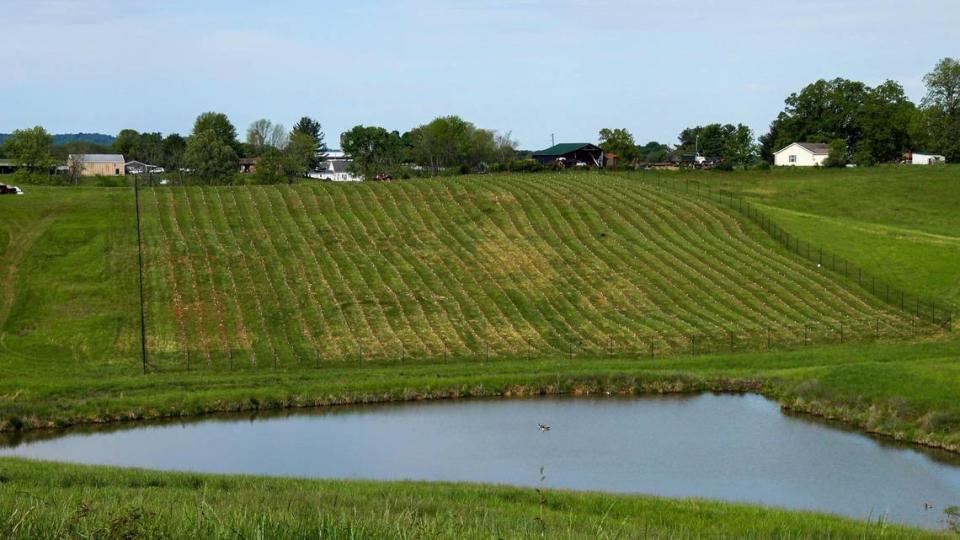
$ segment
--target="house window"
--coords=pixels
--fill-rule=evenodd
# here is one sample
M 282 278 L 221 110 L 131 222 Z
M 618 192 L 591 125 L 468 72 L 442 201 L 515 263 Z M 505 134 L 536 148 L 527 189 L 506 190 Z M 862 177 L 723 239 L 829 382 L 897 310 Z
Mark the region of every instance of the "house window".
M 789 163 L 796 163 L 797 159 L 797 156 L 795 155 L 789 155 L 788 160 Z

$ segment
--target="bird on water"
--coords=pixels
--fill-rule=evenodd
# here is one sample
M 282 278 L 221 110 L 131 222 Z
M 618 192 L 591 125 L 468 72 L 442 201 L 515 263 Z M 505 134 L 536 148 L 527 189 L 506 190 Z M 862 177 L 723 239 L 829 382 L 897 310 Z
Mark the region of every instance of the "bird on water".
M 550 427 L 551 426 L 540 423 L 538 423 L 538 427 L 540 432 L 546 432 L 550 430 Z

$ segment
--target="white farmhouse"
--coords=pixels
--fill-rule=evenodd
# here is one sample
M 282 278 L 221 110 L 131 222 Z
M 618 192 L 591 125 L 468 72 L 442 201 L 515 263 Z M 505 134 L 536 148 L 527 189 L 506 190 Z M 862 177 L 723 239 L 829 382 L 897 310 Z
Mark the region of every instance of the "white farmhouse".
M 828 144 L 822 143 L 795 142 L 774 153 L 774 165 L 779 166 L 821 166 L 828 156 L 829 152 Z
M 946 163 L 946 158 L 942 155 L 919 153 L 911 153 L 910 159 L 910 163 L 914 165 L 925 165 Z
M 352 158 L 341 151 L 334 151 L 325 152 L 325 160 L 319 165 L 318 169 L 309 173 L 309 177 L 329 181 L 357 181 L 364 180 L 362 176 L 353 174 L 348 168 L 352 162 Z

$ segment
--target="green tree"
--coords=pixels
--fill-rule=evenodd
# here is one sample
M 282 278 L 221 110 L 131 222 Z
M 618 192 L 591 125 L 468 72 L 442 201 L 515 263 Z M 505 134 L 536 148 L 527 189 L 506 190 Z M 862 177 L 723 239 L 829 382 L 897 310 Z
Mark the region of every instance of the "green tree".
M 702 126 L 684 129 L 678 137 L 679 141 L 678 152 L 685 154 L 693 154 L 697 152 L 704 157 L 718 158 L 723 156 L 726 149 L 737 128 L 730 124 L 721 124 L 715 123 Z
M 281 124 L 273 124 L 270 120 L 264 119 L 260 119 L 253 122 L 248 128 L 246 138 L 247 145 L 253 157 L 262 156 L 268 148 L 283 150 L 290 138 Z
M 321 162 L 325 161 L 326 153 L 325 135 L 323 131 L 320 122 L 304 115 L 293 127 L 293 133 L 300 133 L 308 135 L 315 141 L 314 148 L 314 155 L 309 164 L 309 170 L 314 170 L 318 168 Z
M 924 122 L 929 139 L 930 150 L 943 154 L 950 162 L 960 161 L 960 61 L 952 58 L 944 58 L 936 66 L 933 71 L 925 76 L 924 80 L 927 91 L 921 103 L 924 111 Z
M 404 136 L 409 143 L 412 159 L 419 164 L 429 167 L 431 171 L 435 172 L 448 167 L 461 167 L 469 169 L 483 162 L 495 159 L 498 153 L 494 133 L 488 130 L 478 129 L 471 123 L 456 116 L 437 117 L 429 123 L 413 129 Z
M 164 138 L 162 144 L 163 157 L 159 164 L 169 171 L 175 171 L 179 169 L 183 162 L 183 157 L 188 141 L 178 134 L 174 133 Z
M 828 156 L 823 163 L 825 167 L 844 167 L 847 162 L 848 147 L 845 140 L 838 138 L 829 143 L 829 149 Z
M 141 134 L 140 139 L 139 150 L 134 159 L 153 165 L 156 165 L 162 161 L 164 157 L 163 135 L 157 131 L 151 133 L 145 133 Z M 129 157 L 127 161 L 131 160 Z
M 612 129 L 608 128 L 603 128 L 599 132 L 600 147 L 606 152 L 611 152 L 617 155 L 622 162 L 627 163 L 634 162 L 639 156 L 639 151 L 632 135 L 627 129 L 621 128 Z
M 667 145 L 655 141 L 651 141 L 644 145 L 638 148 L 638 157 L 641 161 L 655 163 L 664 161 L 668 158 L 670 150 Z
M 300 132 L 292 132 L 289 136 L 289 143 L 282 149 L 271 146 L 266 146 L 257 164 L 256 175 L 258 183 L 267 184 L 286 182 L 292 184 L 296 178 L 306 176 L 310 169 L 311 162 L 315 155 L 315 139 L 308 134 Z
M 399 162 L 403 148 L 403 142 L 398 132 L 394 131 L 390 132 L 381 127 L 358 125 L 341 135 L 341 147 L 343 151 L 352 157 L 351 170 L 370 179 L 377 174 L 392 171 Z
M 239 167 L 237 154 L 230 145 L 223 141 L 216 132 L 211 129 L 202 131 L 191 136 L 187 143 L 183 158 L 185 164 L 190 170 L 190 174 L 198 178 L 200 182 L 208 184 L 229 183 Z
M 113 152 L 124 155 L 127 161 L 139 159 L 141 136 L 138 131 L 131 129 L 123 129 L 117 135 L 112 146 Z
M 41 126 L 36 126 L 28 129 L 16 130 L 5 140 L 4 147 L 5 154 L 11 159 L 23 170 L 31 174 L 42 172 L 48 172 L 53 165 L 51 154 L 53 143 L 53 137 Z
M 757 156 L 757 147 L 754 135 L 751 129 L 747 126 L 742 124 L 738 124 L 733 132 L 727 139 L 722 152 L 720 155 L 725 163 L 735 167 L 746 167 L 754 162 Z
M 791 94 L 785 101 L 785 108 L 771 124 L 769 132 L 760 138 L 762 158 L 772 160 L 773 152 L 793 142 L 827 142 L 839 138 L 843 139 L 852 153 L 871 156 L 874 161 L 894 161 L 911 146 L 910 127 L 915 107 L 906 97 L 901 86 L 891 80 L 872 88 L 861 82 L 838 78 L 830 81 L 819 80 L 805 87 L 798 93 Z
M 225 114 L 214 112 L 205 112 L 198 116 L 193 127 L 192 136 L 195 136 L 205 131 L 212 131 L 218 140 L 231 147 L 238 155 L 241 150 L 241 145 L 237 138 L 237 132 L 235 127 L 229 120 Z

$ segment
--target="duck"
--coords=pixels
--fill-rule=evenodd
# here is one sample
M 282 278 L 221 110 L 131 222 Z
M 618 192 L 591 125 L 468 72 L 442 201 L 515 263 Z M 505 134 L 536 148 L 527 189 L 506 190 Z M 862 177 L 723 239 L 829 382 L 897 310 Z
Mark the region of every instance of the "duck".
M 538 427 L 540 432 L 546 432 L 550 430 L 550 427 L 551 426 L 540 423 L 538 423 Z
M 926 510 L 930 510 L 934 508 L 935 507 L 931 504 L 927 502 L 925 502 L 924 505 L 924 509 Z

